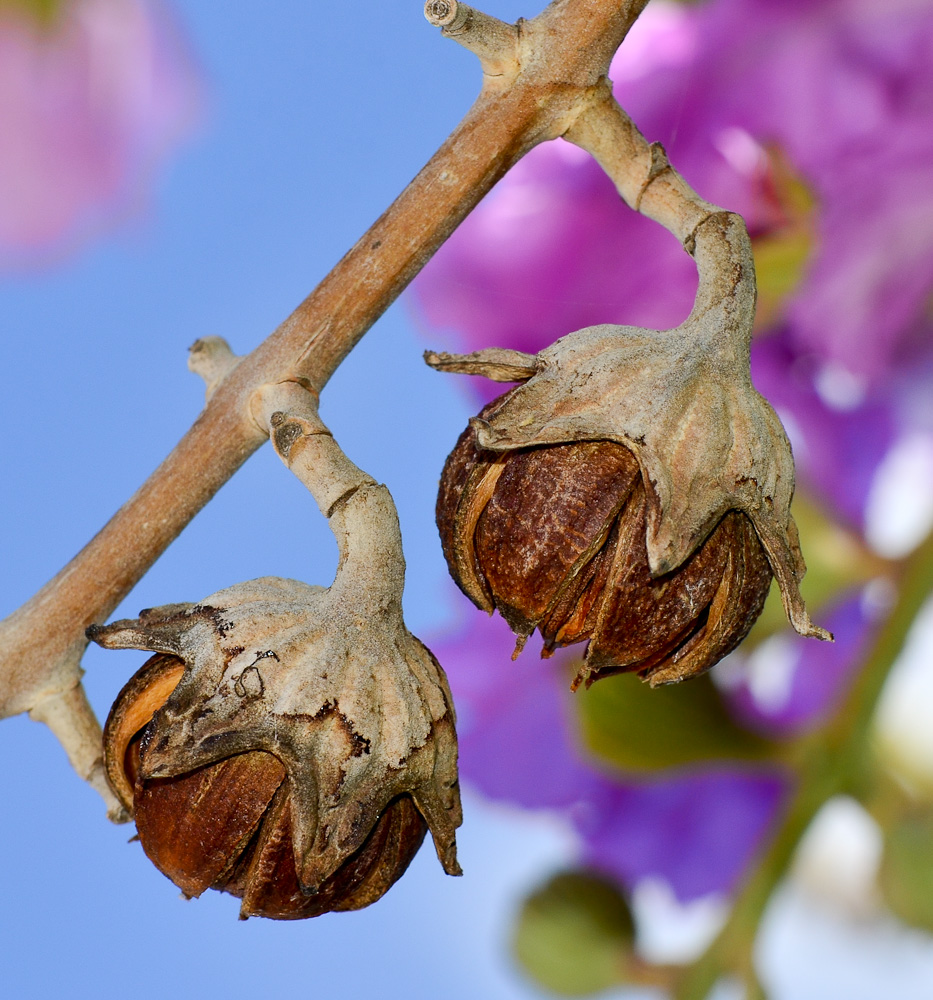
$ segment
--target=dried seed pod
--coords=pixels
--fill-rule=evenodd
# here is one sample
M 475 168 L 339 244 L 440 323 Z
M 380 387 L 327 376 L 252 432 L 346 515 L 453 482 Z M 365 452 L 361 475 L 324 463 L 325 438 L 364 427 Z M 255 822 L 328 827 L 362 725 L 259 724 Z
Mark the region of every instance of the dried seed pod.
M 500 455 L 477 448 L 473 427 L 466 429 L 444 467 L 436 515 L 445 554 L 458 585 L 481 607 L 498 609 L 519 637 L 518 648 L 537 627 L 544 638 L 545 656 L 556 647 L 589 640 L 587 655 L 573 686 L 621 671 L 636 672 L 658 685 L 703 673 L 742 640 L 761 611 L 771 580 L 770 566 L 749 519 L 735 510 L 726 514 L 707 539 L 677 570 L 652 579 L 647 558 L 645 489 L 633 453 L 612 441 L 594 441 L 519 450 Z
M 455 832 L 461 821 L 453 705 L 444 673 L 430 651 L 405 629 L 401 603 L 404 568 L 397 514 L 389 493 L 350 463 L 317 416 L 313 396 L 296 383 L 263 389 L 258 401 L 278 454 L 313 492 L 338 541 L 340 559 L 335 580 L 329 589 L 272 577 L 227 587 L 197 604 L 175 604 L 143 611 L 139 618 L 88 628 L 88 637 L 107 648 L 142 648 L 159 654 L 124 689 L 107 724 L 107 772 L 118 796 L 135 811 L 141 839 L 154 862 L 190 896 L 214 886 L 242 897 L 242 914 L 290 918 L 363 906 L 381 896 L 402 873 L 429 828 L 444 870 L 457 875 Z
M 306 918 L 334 910 L 359 909 L 379 899 L 404 872 L 423 841 L 428 826 L 408 795 L 390 802 L 362 846 L 310 895 L 303 894 L 298 882 L 291 831 L 291 804 L 285 768 L 275 756 L 263 751 L 249 751 L 175 778 L 142 779 L 139 762 L 155 732 L 151 720 L 185 672 L 183 660 L 157 653 L 129 680 L 113 706 L 103 734 L 108 779 L 124 806 L 135 816 L 139 840 L 151 861 L 189 897 L 199 897 L 208 887 L 224 891 L 242 899 L 241 915 L 288 919 Z
M 811 623 L 798 589 L 805 570 L 790 506 L 795 484 L 790 446 L 776 414 L 750 383 L 748 344 L 754 307 L 754 278 L 741 220 L 724 213 L 709 217 L 696 234 L 697 258 L 717 260 L 730 247 L 729 268 L 701 270 L 700 290 L 692 315 L 677 329 L 661 331 L 605 325 L 567 335 L 537 355 L 494 349 L 465 356 L 426 354 L 433 368 L 523 383 L 488 406 L 461 437 L 444 468 L 436 514 L 452 576 L 476 605 L 492 613 L 497 607 L 519 636 L 518 648 L 536 627 L 545 635 L 545 654 L 556 645 L 590 641 L 578 683 L 619 671 L 637 671 L 655 684 L 678 681 L 706 670 L 744 638 L 761 609 L 773 571 L 791 623 L 799 633 L 829 640 L 831 635 Z

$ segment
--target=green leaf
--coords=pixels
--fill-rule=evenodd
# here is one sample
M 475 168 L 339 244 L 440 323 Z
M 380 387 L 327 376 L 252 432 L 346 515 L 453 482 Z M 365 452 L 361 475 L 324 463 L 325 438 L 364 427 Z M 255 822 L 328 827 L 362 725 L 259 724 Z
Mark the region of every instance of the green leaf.
M 785 300 L 795 291 L 803 276 L 813 245 L 813 237 L 807 230 L 792 228 L 752 240 L 758 291 L 756 322 L 759 328 L 767 328 L 779 319 Z
M 515 957 L 531 977 L 548 990 L 568 996 L 580 996 L 594 993 L 624 982 L 634 934 L 632 917 L 625 899 L 611 882 L 593 874 L 578 872 L 565 872 L 555 876 L 525 900 L 515 927 L 512 944 Z
M 649 771 L 692 764 L 701 761 L 725 759 L 756 760 L 765 759 L 774 754 L 776 745 L 739 727 L 728 714 L 717 690 L 707 676 L 681 683 L 653 689 L 634 675 L 618 675 L 600 680 L 586 691 L 577 693 L 576 700 L 584 740 L 589 749 L 602 759 L 627 771 Z
M 929 931 L 933 931 L 933 815 L 912 817 L 894 826 L 886 835 L 879 879 L 882 892 L 886 902 L 895 915 L 908 924 Z

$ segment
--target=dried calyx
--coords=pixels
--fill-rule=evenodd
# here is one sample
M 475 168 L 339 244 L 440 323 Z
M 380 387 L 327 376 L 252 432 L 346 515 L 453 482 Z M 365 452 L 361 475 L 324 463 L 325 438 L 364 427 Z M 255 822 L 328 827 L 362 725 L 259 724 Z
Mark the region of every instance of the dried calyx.
M 341 558 L 334 584 L 328 589 L 268 577 L 225 589 L 196 604 L 172 605 L 143 612 L 139 618 L 91 628 L 88 636 L 107 648 L 140 648 L 157 652 L 120 693 L 104 732 L 107 773 L 116 793 L 136 817 L 139 836 L 150 859 L 190 897 L 212 886 L 242 898 L 241 916 L 259 915 L 287 919 L 364 906 L 379 898 L 404 871 L 429 828 L 444 870 L 459 875 L 454 832 L 461 821 L 452 699 L 443 672 L 429 650 L 406 630 L 400 609 L 404 571 L 397 517 L 390 495 L 349 462 L 318 419 L 310 394 L 294 382 L 263 389 L 257 405 L 282 459 L 310 487 L 336 534 Z
M 654 684 L 672 683 L 706 671 L 744 638 L 760 611 L 774 573 L 790 620 L 799 633 L 825 639 L 832 637 L 810 622 L 798 587 L 805 569 L 790 508 L 794 487 L 793 462 L 787 438 L 774 411 L 750 384 L 749 343 L 754 304 L 754 270 L 740 218 L 717 212 L 698 228 L 695 239 L 701 279 L 696 305 L 684 324 L 668 332 L 606 325 L 571 333 L 537 355 L 495 349 L 464 356 L 428 354 L 425 359 L 435 368 L 521 383 L 474 417 L 444 465 L 436 517 L 453 579 L 479 608 L 500 611 L 519 637 L 516 652 L 537 627 L 545 639 L 544 655 L 557 646 L 588 640 L 586 657 L 574 686 L 619 671 L 635 671 Z M 720 263 L 726 246 L 731 267 L 704 267 L 704 259 Z

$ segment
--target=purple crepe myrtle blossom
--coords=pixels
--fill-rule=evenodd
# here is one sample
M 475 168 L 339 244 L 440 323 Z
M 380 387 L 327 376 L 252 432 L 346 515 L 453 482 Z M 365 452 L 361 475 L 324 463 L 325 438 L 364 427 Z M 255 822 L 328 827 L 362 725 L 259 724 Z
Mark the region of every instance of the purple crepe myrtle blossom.
M 731 894 L 755 858 L 762 839 L 773 823 L 789 788 L 779 772 L 724 765 L 641 780 L 604 784 L 598 802 L 579 814 L 576 824 L 581 835 L 582 861 L 588 866 L 604 872 L 630 888 L 646 877 L 663 877 L 682 904 L 712 894 Z
M 714 145 L 725 129 L 742 129 L 763 144 L 776 142 L 814 191 L 820 204 L 817 226 L 818 247 L 808 277 L 789 304 L 788 315 L 797 345 L 845 368 L 869 384 L 881 382 L 922 315 L 933 284 L 933 142 L 929 125 L 933 108 L 933 6 L 918 0 L 897 0 L 892 5 L 864 0 L 818 0 L 806 3 L 771 0 L 717 0 L 695 12 L 702 42 L 689 69 L 694 86 L 671 145 L 672 160 L 697 165 L 697 182 L 707 197 L 725 199 L 729 195 L 702 180 L 710 137 Z M 752 206 L 752 228 L 758 222 Z
M 749 654 L 738 651 L 716 668 L 716 675 L 731 712 L 743 725 L 768 737 L 787 738 L 812 730 L 833 713 L 858 669 L 877 614 L 871 603 L 871 590 L 847 595 L 838 600 L 834 607 L 824 610 L 823 618 L 836 637 L 835 643 L 807 643 L 789 629 L 772 636 Z
M 785 341 L 806 361 L 821 391 L 827 388 L 822 369 L 849 374 L 849 407 L 868 399 L 922 342 L 929 352 L 927 305 L 933 284 L 933 7 L 918 0 L 896 0 L 895 7 L 866 0 L 720 0 L 683 8 L 655 0 L 638 21 L 611 69 L 617 95 L 649 139 L 663 141 L 675 165 L 704 197 L 744 214 L 753 236 L 769 235 L 788 221 L 775 193 L 768 150 L 776 145 L 816 198 L 815 243 L 806 278 L 784 303 Z M 612 185 L 586 155 L 558 141 L 539 147 L 501 181 L 414 283 L 417 300 L 429 327 L 453 331 L 462 351 L 497 345 L 535 352 L 566 332 L 595 323 L 614 322 L 666 328 L 686 317 L 697 285 L 693 265 L 673 238 L 620 204 Z
M 796 353 L 786 327 L 772 335 L 758 339 L 752 345 L 752 381 L 779 413 L 792 445 L 799 481 L 811 492 L 827 501 L 834 511 L 856 529 L 861 529 L 867 502 L 879 465 L 897 438 L 899 422 L 888 400 L 877 392 L 845 409 L 829 405 L 816 389 L 816 360 L 810 355 Z
M 39 24 L 17 5 L 0 8 L 0 267 L 40 260 L 82 242 L 136 205 L 153 166 L 194 124 L 199 88 L 193 62 L 165 9 L 155 0 L 63 0 L 50 24 Z
M 570 683 L 573 655 L 564 649 L 542 662 L 530 648 L 515 662 L 509 661 L 515 638 L 502 618 L 482 615 L 464 601 L 462 631 L 431 643 L 449 678 L 457 706 L 462 779 L 489 798 L 527 808 L 561 810 L 579 834 L 581 861 L 619 879 L 630 888 L 648 876 L 664 879 L 683 903 L 715 892 L 728 893 L 736 887 L 780 808 L 786 785 L 779 772 L 765 767 L 742 767 L 728 763 L 624 778 L 590 756 L 577 735 Z

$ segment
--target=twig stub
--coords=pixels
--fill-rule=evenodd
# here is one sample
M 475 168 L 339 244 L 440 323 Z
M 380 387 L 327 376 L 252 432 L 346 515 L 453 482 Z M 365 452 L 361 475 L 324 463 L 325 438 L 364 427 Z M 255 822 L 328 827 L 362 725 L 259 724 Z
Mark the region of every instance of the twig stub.
M 469 17 L 471 11 L 469 7 L 460 4 L 455 0 L 427 0 L 424 9 L 425 18 L 433 25 L 454 31 L 463 26 Z

